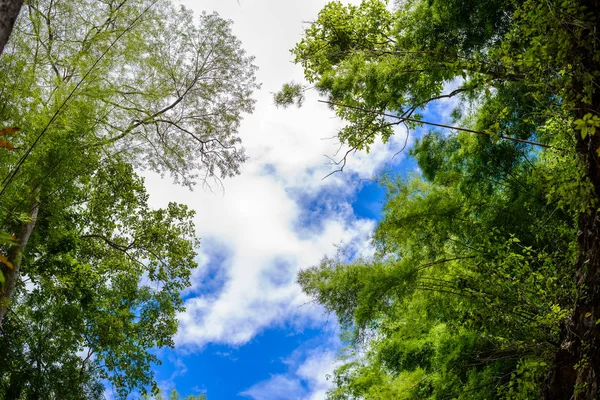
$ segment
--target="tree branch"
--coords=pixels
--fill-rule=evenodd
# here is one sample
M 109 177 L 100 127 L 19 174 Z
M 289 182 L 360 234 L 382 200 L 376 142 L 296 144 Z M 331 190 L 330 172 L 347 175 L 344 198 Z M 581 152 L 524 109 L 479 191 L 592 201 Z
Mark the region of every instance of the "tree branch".
M 494 136 L 491 133 L 453 126 L 426 121 L 414 119 L 406 117 L 401 117 L 391 114 L 363 108 L 356 106 L 342 104 L 340 103 L 323 100 L 318 100 L 319 102 L 334 106 L 353 109 L 371 114 L 383 116 L 400 120 L 400 122 L 404 122 L 404 121 L 435 126 L 448 129 L 461 131 L 490 137 Z M 500 134 L 499 139 L 507 140 L 537 146 L 550 149 L 563 150 L 563 149 L 553 146 L 541 143 L 511 137 Z

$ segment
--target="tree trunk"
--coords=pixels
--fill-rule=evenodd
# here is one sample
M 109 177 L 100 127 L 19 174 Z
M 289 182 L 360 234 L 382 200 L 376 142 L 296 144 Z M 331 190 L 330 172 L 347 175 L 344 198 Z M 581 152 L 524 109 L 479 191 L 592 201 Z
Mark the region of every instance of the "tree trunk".
M 589 135 L 586 140 L 581 138 L 580 132 L 576 132 L 577 145 L 576 149 L 585 170 L 588 181 L 592 187 L 589 194 L 589 198 L 581 199 L 584 211 L 578 218 L 578 257 L 576 263 L 577 297 L 573 314 L 562 330 L 560 344 L 553 363 L 547 376 L 543 390 L 543 398 L 547 400 L 588 400 L 600 398 L 600 156 L 597 150 L 600 149 L 600 131 L 593 136 Z M 577 103 L 578 112 L 577 119 L 590 112 L 600 116 L 600 90 L 594 87 L 591 104 Z M 572 49 L 579 54 L 584 54 L 584 70 L 595 71 L 600 70 L 600 64 L 593 59 L 596 55 L 585 49 Z M 600 0 L 582 0 L 581 4 L 596 15 L 599 7 Z M 572 91 L 576 94 L 583 92 L 584 83 L 575 81 Z M 600 30 L 596 19 L 588 34 L 593 35 Z
M 600 327 L 597 323 L 600 319 L 600 214 L 596 211 L 579 215 L 579 250 L 578 264 L 581 268 L 577 274 L 578 278 L 579 291 L 573 315 L 563 329 L 561 336 L 561 344 L 547 378 L 543 398 L 549 400 L 584 400 L 599 399 L 600 390 Z
M 17 18 L 24 1 L 25 0 L 0 0 L 0 55 L 1 55 L 12 31 L 15 22 Z
M 37 198 L 39 194 L 39 186 L 33 193 L 34 199 L 30 207 L 29 213 L 30 221 L 26 222 L 21 225 L 20 232 L 17 238 L 18 243 L 10 248 L 8 254 L 8 259 L 14 264 L 12 269 L 2 263 L 1 270 L 4 275 L 5 279 L 4 285 L 0 294 L 0 330 L 5 315 L 9 307 L 11 298 L 19 275 L 21 262 L 24 250 L 36 224 L 39 208 L 39 202 Z

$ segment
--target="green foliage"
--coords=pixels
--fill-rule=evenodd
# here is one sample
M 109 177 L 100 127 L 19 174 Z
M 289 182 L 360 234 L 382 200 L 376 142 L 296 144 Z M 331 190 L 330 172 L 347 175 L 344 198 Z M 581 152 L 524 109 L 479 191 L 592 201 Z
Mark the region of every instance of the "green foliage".
M 585 139 L 587 135 L 595 135 L 596 128 L 600 128 L 600 118 L 596 115 L 592 115 L 591 113 L 587 113 L 580 119 L 574 121 L 575 129 L 581 132 L 582 139 Z
M 199 395 L 189 395 L 185 397 L 181 397 L 177 391 L 174 389 L 169 393 L 168 400 L 206 400 L 207 398 L 205 394 Z M 144 396 L 143 399 L 146 400 L 165 400 L 165 398 L 160 390 L 156 395 L 152 396 Z
M 428 180 L 416 176 L 407 180 L 388 179 L 388 200 L 383 217 L 373 236 L 378 253 L 374 258 L 347 262 L 343 254 L 336 259 L 324 259 L 320 265 L 300 272 L 298 280 L 305 291 L 337 316 L 348 334 L 349 347 L 343 358 L 346 362 L 335 374 L 336 388 L 330 392 L 330 399 L 355 398 L 377 399 L 392 398 L 529 398 L 537 392 L 558 340 L 560 324 L 569 313 L 575 288 L 569 284 L 576 253 L 574 222 L 576 211 L 551 204 L 544 180 L 550 169 L 543 156 L 510 151 L 500 152 L 485 139 L 463 135 L 447 137 L 432 133 L 417 144 L 413 153 Z M 482 162 L 489 156 L 495 162 Z M 487 182 L 478 181 L 485 175 Z
M 304 89 L 302 85 L 292 82 L 283 85 L 281 91 L 274 94 L 274 101 L 277 106 L 280 107 L 286 108 L 294 104 L 295 104 L 299 107 L 303 106 L 304 98 Z
M 130 393 L 156 391 L 151 365 L 160 362 L 152 349 L 173 345 L 178 313 L 184 309 L 180 293 L 189 285 L 198 243 L 192 224 L 193 214 L 185 205 L 171 203 L 164 209 L 150 209 L 143 180 L 135 172 L 145 168 L 170 176 L 181 185 L 212 184 L 237 173 L 246 158 L 237 133 L 243 113 L 253 110 L 252 91 L 258 87 L 254 78 L 255 67 L 231 32 L 231 23 L 214 14 L 202 14 L 195 20 L 190 11 L 164 0 L 141 0 L 117 2 L 32 0 L 26 4 L 0 61 L 0 118 L 2 126 L 19 127 L 0 130 L 3 139 L 10 134 L 11 151 L 3 144 L 0 168 L 0 253 L 12 264 L 0 264 L 4 282 L 0 302 L 2 328 L 0 335 L 0 397 L 14 399 L 91 399 L 103 397 L 102 380 L 108 380 L 122 399 Z
M 152 386 L 151 364 L 159 361 L 149 350 L 154 347 L 173 346 L 172 337 L 177 330 L 176 313 L 183 310 L 180 291 L 189 285 L 190 270 L 196 266 L 194 248 L 198 245 L 191 220 L 194 215 L 185 206 L 174 204 L 163 210 L 149 210 L 143 183 L 128 165 L 111 163 L 98 170 L 87 184 L 80 184 L 77 191 L 63 194 L 58 203 L 77 204 L 60 209 L 43 209 L 38 217 L 37 228 L 30 240 L 26 263 L 21 266 L 21 274 L 28 279 L 30 287 L 22 286 L 14 299 L 2 336 L 2 347 L 12 349 L 3 356 L 0 393 L 27 396 L 32 387 L 46 398 L 67 398 L 63 392 L 69 387 L 69 398 L 76 398 L 87 382 L 92 386 L 99 377 L 108 378 L 123 397 L 133 389 Z M 76 354 L 82 351 L 90 358 L 83 359 Z M 60 372 L 62 379 L 55 379 Z
M 231 176 L 239 172 L 239 165 L 246 159 L 236 133 L 243 113 L 252 111 L 254 104 L 251 94 L 257 86 L 254 79 L 255 67 L 231 32 L 231 23 L 214 14 L 201 14 L 197 24 L 190 11 L 173 5 L 167 0 L 152 1 L 138 0 L 116 5 L 102 2 L 91 5 L 84 0 L 67 3 L 38 0 L 28 3 L 28 10 L 18 22 L 17 29 L 3 57 L 0 73 L 3 87 L 1 101 L 8 106 L 12 114 L 4 119 L 21 128 L 28 148 L 36 136 L 46 130 L 30 158 L 42 152 L 46 137 L 55 138 L 92 121 L 87 130 L 80 130 L 71 146 L 79 144 L 97 149 L 103 148 L 126 155 L 138 167 L 151 168 L 187 185 L 207 179 Z M 31 118 L 23 114 L 22 110 L 31 110 Z
M 377 136 L 386 142 L 393 133 L 392 127 L 404 122 L 401 118 L 413 118 L 429 104 L 442 98 L 459 97 L 477 107 L 493 101 L 500 105 L 502 98 L 517 92 L 523 105 L 512 101 L 500 108 L 485 124 L 479 124 L 476 130 L 490 133 L 495 138 L 514 136 L 524 140 L 534 139 L 550 145 L 571 137 L 573 127 L 542 136 L 532 130 L 515 132 L 521 127 L 503 125 L 495 118 L 520 113 L 524 125 L 540 127 L 549 118 L 572 118 L 575 101 L 589 102 L 596 72 L 583 71 L 572 57 L 582 60 L 587 54 L 568 54 L 568 48 L 585 48 L 598 59 L 593 40 L 588 34 L 590 13 L 576 1 L 544 2 L 533 0 L 523 3 L 508 1 L 481 2 L 476 0 L 399 2 L 392 12 L 383 1 L 369 0 L 355 6 L 332 2 L 325 6 L 314 23 L 305 32 L 305 36 L 292 51 L 296 60 L 304 69 L 305 77 L 321 94 L 326 95 L 337 115 L 349 123 L 339 132 L 339 139 L 354 148 L 367 151 Z M 573 76 L 582 77 L 584 88 L 575 87 Z M 390 114 L 400 117 L 396 122 L 383 115 Z M 455 90 L 444 90 L 451 83 Z M 570 20 L 578 29 L 570 29 Z
M 377 252 L 373 258 L 353 260 L 343 254 L 301 272 L 298 278 L 303 290 L 340 319 L 349 346 L 341 356 L 344 363 L 336 372 L 330 399 L 498 399 L 529 399 L 539 397 L 541 385 L 560 342 L 560 328 L 571 314 L 577 291 L 574 279 L 577 256 L 577 215 L 598 206 L 575 150 L 577 142 L 590 143 L 599 122 L 595 112 L 583 113 L 581 108 L 591 104 L 598 71 L 584 71 L 587 60 L 600 60 L 592 34 L 594 13 L 576 1 L 547 2 L 537 1 L 401 1 L 392 11 L 385 2 L 369 0 L 355 6 L 333 2 L 325 6 L 293 51 L 296 62 L 303 66 L 306 80 L 316 87 L 346 124 L 339 134 L 340 140 L 353 148 L 367 151 L 376 138 L 387 142 L 395 126 L 427 113 L 427 106 L 441 99 L 456 98 L 460 104 L 453 114 L 454 124 L 488 134 L 428 132 L 420 137 L 410 155 L 417 161 L 422 174 L 403 178 L 383 177 L 389 194 L 383 217 L 372 236 Z M 533 147 L 525 140 L 549 147 Z

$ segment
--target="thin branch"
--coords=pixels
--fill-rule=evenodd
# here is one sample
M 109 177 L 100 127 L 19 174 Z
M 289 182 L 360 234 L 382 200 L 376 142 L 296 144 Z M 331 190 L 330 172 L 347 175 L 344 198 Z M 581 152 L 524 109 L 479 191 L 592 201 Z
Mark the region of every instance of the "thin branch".
M 491 133 L 453 126 L 405 117 L 401 117 L 388 113 L 366 109 L 361 107 L 349 105 L 323 100 L 318 100 L 319 102 L 334 106 L 342 107 L 356 110 L 375 115 L 378 115 L 396 119 L 400 121 L 399 123 L 404 121 L 435 126 L 448 129 L 461 131 L 490 137 L 494 136 Z M 545 148 L 565 151 L 565 150 L 557 147 L 537 142 L 521 139 L 511 137 L 500 134 L 498 138 L 502 139 L 537 146 Z
M 80 237 L 84 239 L 89 238 L 94 238 L 103 240 L 103 241 L 111 247 L 115 249 L 123 252 L 127 252 L 128 250 L 132 249 L 136 241 L 137 240 L 134 240 L 129 244 L 127 246 L 121 245 L 117 243 L 102 235 L 96 234 L 85 234 L 87 235 L 83 235 Z
M 449 262 L 453 261 L 471 259 L 476 258 L 476 256 L 461 256 L 463 257 L 458 257 L 438 260 L 422 264 L 416 269 L 419 271 L 432 266 Z
M 14 178 L 27 158 L 48 130 L 50 126 L 58 116 L 67 103 L 74 95 L 81 85 L 82 85 L 98 64 L 122 37 L 131 30 L 138 21 L 155 5 L 158 0 L 155 0 L 138 15 L 111 43 L 97 59 L 87 72 L 82 77 L 73 89 L 61 104 L 55 112 L 32 144 L 18 162 L 14 170 L 10 172 L 8 176 L 4 178 L 0 192 L 0 197 L 4 194 L 8 186 Z

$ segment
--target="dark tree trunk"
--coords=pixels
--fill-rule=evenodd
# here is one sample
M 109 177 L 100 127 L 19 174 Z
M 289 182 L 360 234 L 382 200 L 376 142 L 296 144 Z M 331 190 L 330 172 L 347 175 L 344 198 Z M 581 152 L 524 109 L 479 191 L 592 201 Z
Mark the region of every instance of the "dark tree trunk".
M 10 305 L 10 301 L 17 281 L 19 276 L 21 262 L 24 250 L 35 227 L 39 209 L 39 202 L 35 199 L 30 208 L 29 214 L 30 222 L 23 223 L 18 234 L 18 243 L 10 248 L 8 258 L 13 263 L 13 268 L 10 268 L 2 263 L 0 267 L 5 279 L 4 285 L 0 293 L 0 330 L 5 315 Z M 39 196 L 39 188 L 33 191 L 35 197 Z
M 561 344 L 547 378 L 544 390 L 544 399 L 551 400 L 588 400 L 600 398 L 600 326 L 595 322 L 600 321 L 600 213 L 593 211 L 579 216 L 579 250 L 578 264 L 580 268 L 577 274 L 579 291 L 573 315 L 563 329 L 561 336 Z M 598 163 L 594 161 L 595 167 L 591 168 L 598 174 Z M 600 176 L 595 182 L 597 189 L 600 182 Z
M 24 1 L 25 0 L 0 0 L 0 55 L 1 55 L 12 31 L 15 22 L 17 18 Z
M 573 315 L 563 328 L 561 334 L 560 346 L 547 376 L 543 391 L 543 399 L 548 400 L 585 400 L 600 399 L 600 154 L 600 131 L 584 140 L 577 131 L 577 150 L 591 188 L 588 198 L 580 199 L 586 211 L 579 216 L 578 225 L 578 257 L 576 263 L 577 271 L 576 275 L 578 292 Z M 595 81 L 591 104 L 584 104 L 576 101 L 579 119 L 589 112 L 600 116 L 600 92 Z M 582 55 L 584 60 L 583 66 L 585 70 L 594 71 L 600 70 L 600 64 L 594 59 L 596 55 L 585 49 L 574 48 L 572 52 Z M 600 0 L 580 0 L 596 16 L 600 5 Z M 574 77 L 573 94 L 577 95 L 583 92 L 584 83 L 575 81 L 578 77 Z M 600 27 L 596 19 L 589 28 L 588 35 L 596 35 Z

